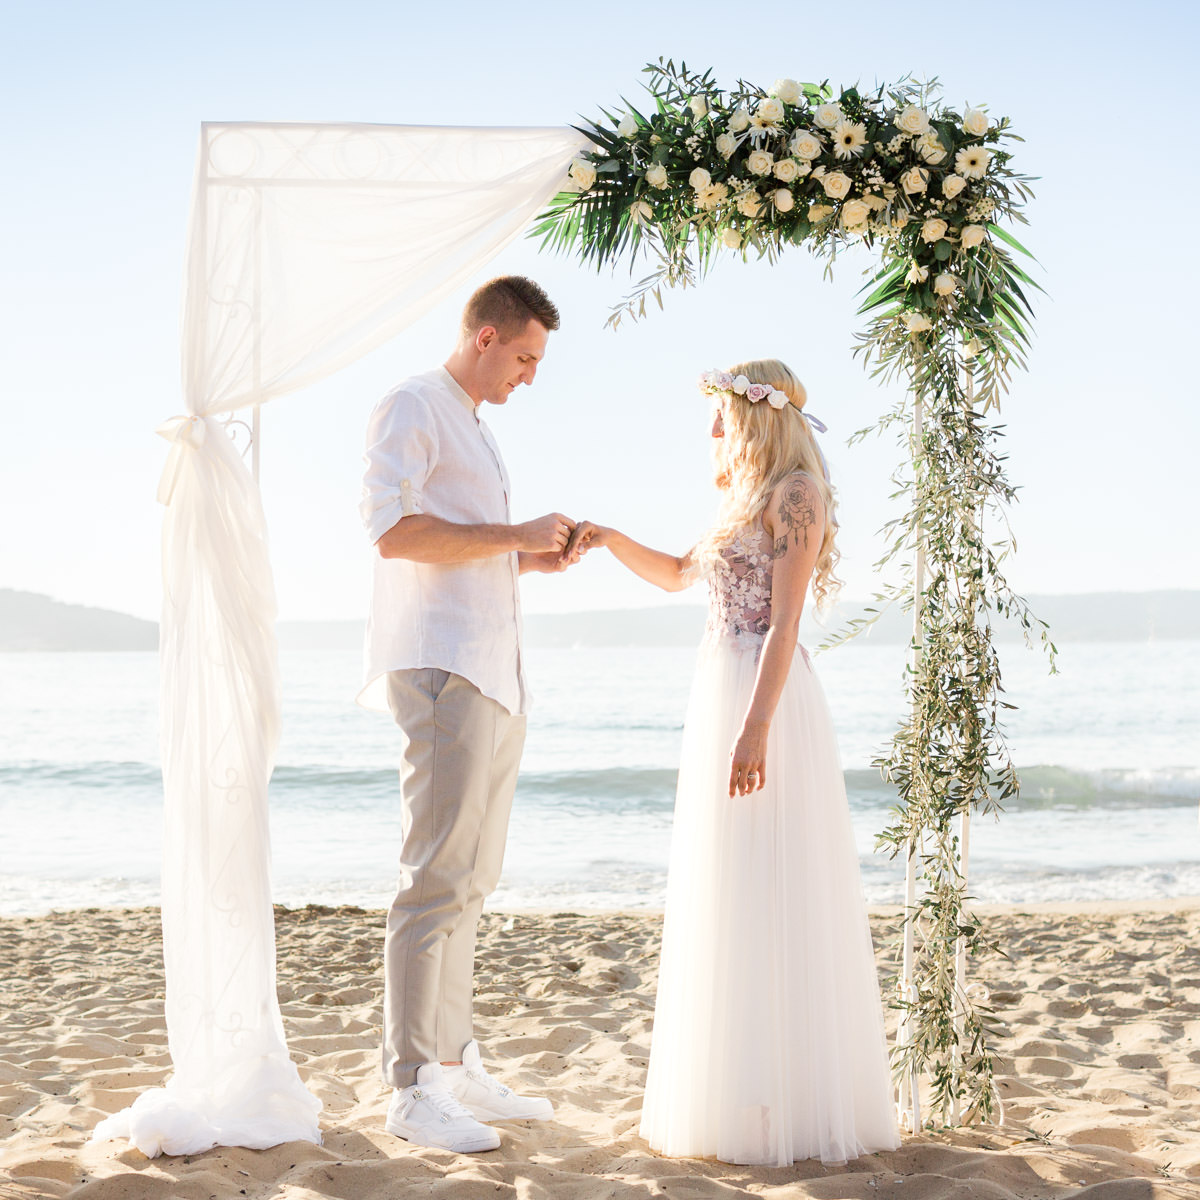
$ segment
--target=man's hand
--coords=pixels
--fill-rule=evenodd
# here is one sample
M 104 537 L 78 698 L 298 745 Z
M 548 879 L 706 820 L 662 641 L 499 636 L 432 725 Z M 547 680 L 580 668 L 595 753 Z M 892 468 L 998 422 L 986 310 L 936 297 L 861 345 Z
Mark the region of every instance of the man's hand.
M 523 551 L 518 553 L 519 572 L 523 574 L 527 572 L 554 573 L 563 571 L 574 562 L 578 561 L 578 557 L 567 559 L 561 552 L 555 551 L 532 553 Z
M 527 554 L 561 553 L 566 546 L 575 523 L 561 513 L 552 513 L 514 527 L 519 542 L 518 550 Z

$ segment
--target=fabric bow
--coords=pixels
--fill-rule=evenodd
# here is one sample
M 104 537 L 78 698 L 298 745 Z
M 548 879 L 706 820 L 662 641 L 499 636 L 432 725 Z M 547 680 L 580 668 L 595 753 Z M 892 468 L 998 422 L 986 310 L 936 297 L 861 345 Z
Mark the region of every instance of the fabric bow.
M 158 502 L 166 506 L 170 506 L 182 463 L 182 457 L 186 448 L 198 449 L 202 447 L 206 439 L 208 431 L 206 418 L 195 415 L 177 415 L 156 427 L 156 433 L 172 444 L 159 484 L 157 495 Z

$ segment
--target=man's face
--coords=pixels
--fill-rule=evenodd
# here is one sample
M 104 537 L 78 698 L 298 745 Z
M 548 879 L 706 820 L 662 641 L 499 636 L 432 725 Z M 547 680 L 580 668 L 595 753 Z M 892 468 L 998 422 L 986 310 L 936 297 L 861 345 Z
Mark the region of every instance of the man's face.
M 522 331 L 505 343 L 494 328 L 486 326 L 477 334 L 476 344 L 480 351 L 479 375 L 483 400 L 495 404 L 504 404 L 513 390 L 519 385 L 532 383 L 539 363 L 544 356 L 549 335 L 548 330 L 535 319 L 531 318 Z

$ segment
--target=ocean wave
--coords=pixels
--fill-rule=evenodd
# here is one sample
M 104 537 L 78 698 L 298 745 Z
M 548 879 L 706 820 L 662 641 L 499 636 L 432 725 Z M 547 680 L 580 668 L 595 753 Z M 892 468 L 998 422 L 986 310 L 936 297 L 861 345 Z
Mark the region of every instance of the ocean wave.
M 1053 765 L 1038 765 L 1019 769 L 1020 793 L 1002 802 L 1004 810 L 1026 810 L 1044 808 L 1152 808 L 1194 805 L 1200 802 L 1200 767 L 1178 767 L 1156 769 L 1110 768 L 1085 770 Z M 851 802 L 895 803 L 896 792 L 874 769 L 855 769 L 844 772 Z
M 1037 765 L 1020 770 L 1021 793 L 1003 802 L 1008 811 L 1060 808 L 1159 808 L 1200 804 L 1200 767 L 1178 767 L 1158 769 L 1111 768 L 1086 770 L 1053 765 Z M 518 796 L 522 802 L 604 807 L 622 803 L 654 807 L 673 804 L 677 775 L 675 768 L 616 766 L 596 769 L 523 772 L 518 781 Z M 161 789 L 161 774 L 157 765 L 143 762 L 116 761 L 0 763 L 0 789 L 79 789 L 109 791 L 119 795 Z M 325 802 L 332 793 L 340 803 L 370 803 L 397 795 L 397 774 L 394 768 L 352 768 L 317 765 L 277 766 L 271 781 L 271 797 L 282 802 Z M 897 792 L 871 767 L 844 771 L 851 805 L 856 808 L 886 808 L 896 804 Z

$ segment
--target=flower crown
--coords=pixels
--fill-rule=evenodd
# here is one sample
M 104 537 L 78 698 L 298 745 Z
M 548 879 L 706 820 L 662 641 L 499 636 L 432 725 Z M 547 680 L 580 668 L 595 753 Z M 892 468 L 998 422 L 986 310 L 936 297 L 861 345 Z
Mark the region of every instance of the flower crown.
M 771 386 L 752 382 L 744 375 L 735 375 L 713 369 L 702 374 L 699 381 L 700 390 L 707 394 L 724 393 L 742 396 L 752 403 L 766 400 L 771 407 L 778 410 L 790 402 L 788 394 Z
M 791 402 L 788 394 L 771 386 L 751 382 L 745 375 L 733 375 L 728 372 L 713 369 L 702 373 L 699 382 L 700 391 L 707 394 L 741 395 L 751 403 L 766 400 L 771 407 L 778 410 Z M 811 431 L 826 432 L 827 428 L 823 422 L 800 407 L 795 407 Z M 826 481 L 830 479 L 828 466 L 824 453 L 814 439 Z

